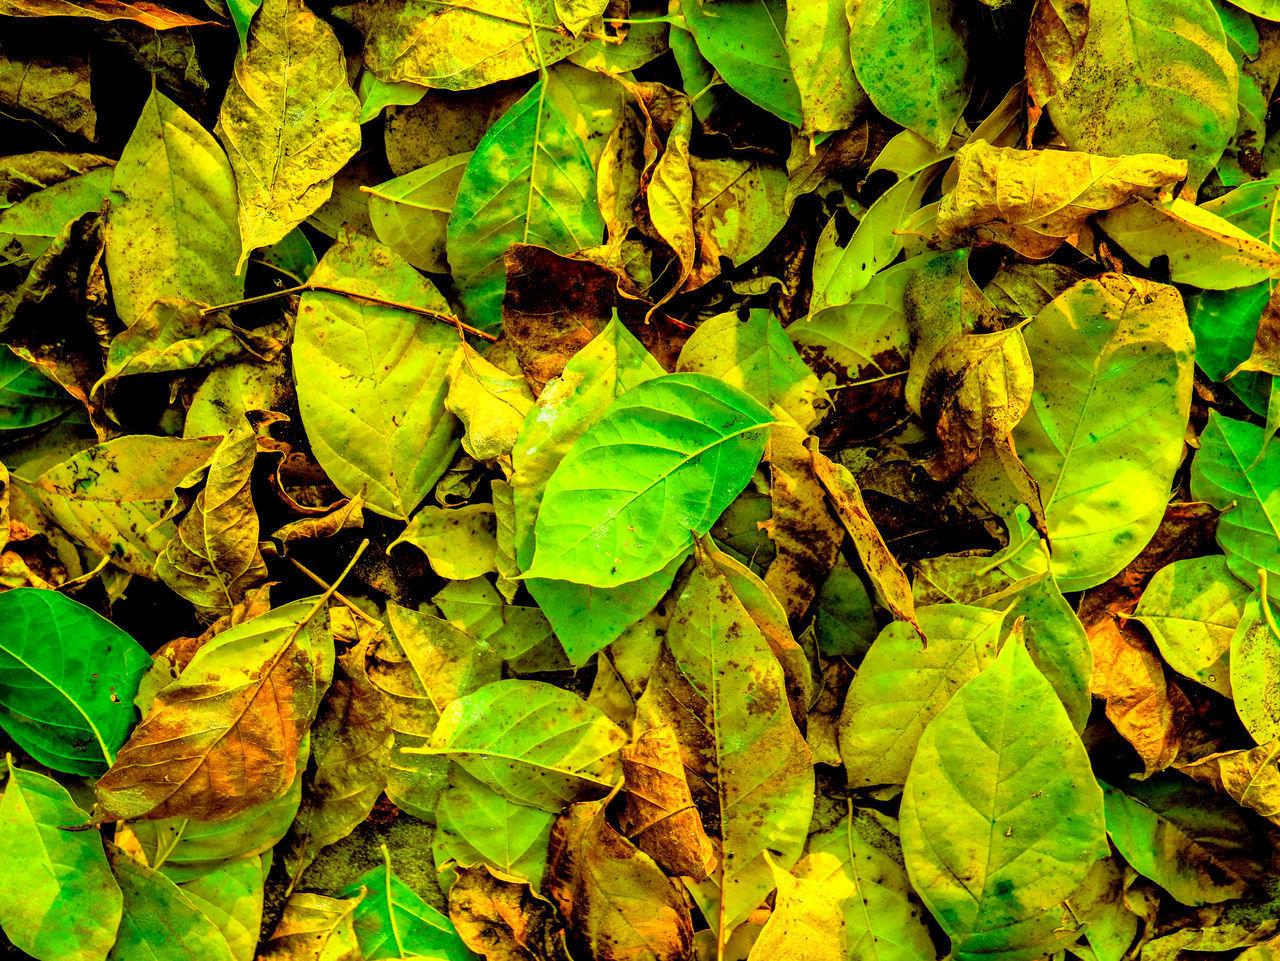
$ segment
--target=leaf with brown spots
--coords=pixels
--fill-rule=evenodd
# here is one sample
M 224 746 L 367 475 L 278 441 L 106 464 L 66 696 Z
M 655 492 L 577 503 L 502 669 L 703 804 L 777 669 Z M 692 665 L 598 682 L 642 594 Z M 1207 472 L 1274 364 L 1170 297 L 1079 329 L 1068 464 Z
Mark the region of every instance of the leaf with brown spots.
M 706 834 L 692 796 L 681 760 L 679 745 L 672 727 L 660 726 L 641 732 L 622 752 L 626 806 L 622 816 L 622 825 L 628 837 L 668 873 L 703 881 L 715 866 L 716 857 L 712 843 Z
M 98 820 L 182 817 L 205 821 L 224 820 L 283 794 L 294 781 L 300 744 L 318 709 L 333 672 L 333 639 L 322 617 L 323 598 L 296 601 L 227 630 L 200 649 L 176 681 L 158 693 L 150 711 L 117 754 L 114 765 L 96 784 Z
M 551 841 L 550 868 L 550 890 L 586 952 L 599 961 L 690 961 L 693 957 L 693 927 L 685 894 L 648 855 L 635 847 L 606 821 L 604 801 L 572 804 L 556 824 Z
M 924 635 L 915 617 L 915 607 L 910 584 L 902 568 L 889 549 L 867 510 L 861 491 L 851 472 L 842 465 L 835 463 L 811 445 L 811 461 L 814 472 L 825 489 L 838 517 L 850 536 L 866 571 L 884 603 L 895 616 L 911 624 L 923 639 Z

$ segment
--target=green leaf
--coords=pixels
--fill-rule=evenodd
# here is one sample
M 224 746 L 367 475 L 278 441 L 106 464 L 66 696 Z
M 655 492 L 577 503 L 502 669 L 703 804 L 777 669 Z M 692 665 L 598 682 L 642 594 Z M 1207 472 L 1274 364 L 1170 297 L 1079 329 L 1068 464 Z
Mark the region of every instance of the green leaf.
M 1104 783 L 1107 831 L 1117 849 L 1134 870 L 1155 882 L 1183 904 L 1196 905 L 1216 903 L 1240 897 L 1247 886 L 1204 840 L 1188 832 L 1185 826 L 1137 798 Z
M 516 561 L 523 570 L 533 561 L 535 525 L 547 481 L 577 440 L 600 418 L 618 397 L 641 383 L 664 374 L 661 366 L 615 316 L 592 340 L 569 360 L 560 378 L 550 382 L 524 420 L 512 454 Z M 648 612 L 668 590 L 683 554 L 657 574 L 612 589 L 532 577 L 523 581 L 549 620 L 572 663 L 581 664 L 620 635 L 625 628 Z
M 111 769 L 94 786 L 103 820 L 184 817 L 207 821 L 226 820 L 287 793 L 295 782 L 301 749 L 333 673 L 334 644 L 331 632 L 318 620 L 319 606 L 316 598 L 303 598 L 236 624 L 200 647 L 177 679 L 159 692 L 148 713 L 119 752 Z
M 767 408 L 779 407 L 803 430 L 808 431 L 818 418 L 814 405 L 825 405 L 826 395 L 814 373 L 803 363 L 774 314 L 767 310 L 753 309 L 744 322 L 734 313 L 719 314 L 704 321 L 684 344 L 677 365 L 679 371 L 705 374 L 745 391 Z
M 579 68 L 567 67 L 548 72 L 487 131 L 472 155 L 463 174 L 447 230 L 447 258 L 471 322 L 484 331 L 501 325 L 501 306 L 505 285 L 504 253 L 512 243 L 533 243 L 563 254 L 600 243 L 606 226 L 598 208 L 593 150 L 587 141 L 593 129 L 612 130 L 615 105 L 596 83 L 582 82 Z
M 700 809 L 718 819 L 722 857 L 710 877 L 690 889 L 721 946 L 775 885 L 768 858 L 787 869 L 799 860 L 813 809 L 814 774 L 810 752 L 790 713 L 782 668 L 761 631 L 719 568 L 701 551 L 698 562 L 677 595 L 665 647 L 638 706 L 638 715 L 647 728 L 669 723 L 677 732 L 681 758 Z
M 935 950 L 908 881 L 897 837 L 870 812 L 850 809 L 833 827 L 810 836 L 805 857 L 794 869 L 795 876 L 819 882 L 837 899 L 843 914 L 849 959 L 875 959 L 879 961 L 915 961 L 935 957 Z
M 839 247 L 837 236 L 837 218 L 833 216 L 824 229 L 815 247 L 813 271 L 814 292 L 810 305 L 811 316 L 824 308 L 848 304 L 871 283 L 878 271 L 892 263 L 903 249 L 903 237 L 896 232 L 916 209 L 932 178 L 927 170 L 903 178 L 882 194 L 865 213 L 847 244 Z M 896 290 L 896 284 L 891 286 L 886 278 L 886 295 Z
M 100 210 L 110 191 L 114 172 L 111 166 L 102 166 L 84 174 L 67 179 L 32 194 L 8 208 L 0 208 L 0 262 L 23 264 L 36 260 L 68 224 L 85 214 Z
M 771 418 L 767 410 L 739 389 L 701 374 L 672 374 L 646 381 L 621 396 L 576 443 L 548 480 L 535 525 L 535 555 L 527 574 L 602 587 L 618 586 L 655 573 L 688 549 L 692 537 L 702 537 L 738 493 L 746 486 L 762 454 Z M 587 542 L 595 547 L 588 553 L 579 548 Z
M 540 888 L 547 861 L 547 845 L 556 815 L 538 808 L 512 802 L 456 766 L 450 774 L 450 786 L 441 794 L 436 810 L 437 830 L 431 845 L 437 867 L 441 868 L 451 860 L 464 867 L 486 864 L 492 869 L 506 875 L 526 880 L 535 888 Z
M 444 410 L 447 368 L 458 342 L 456 331 L 439 320 L 387 305 L 387 301 L 425 310 L 448 313 L 448 305 L 434 287 L 389 250 L 362 236 L 348 232 L 329 250 L 312 276 L 312 281 L 375 298 L 379 303 L 325 291 L 309 291 L 302 296 L 294 338 L 293 361 L 300 413 L 317 460 L 341 492 L 350 498 L 363 491 L 368 508 L 387 517 L 407 519 L 444 472 L 457 447 L 457 421 Z
M 1175 472 L 1181 459 L 1191 394 L 1193 344 L 1179 292 L 1171 287 L 1114 274 L 1108 274 L 1072 286 L 1037 315 L 1025 334 L 1036 378 L 1031 408 L 1012 434 L 1021 460 L 1040 488 L 1048 524 L 1054 575 L 1064 593 L 1098 585 L 1125 567 L 1147 544 L 1162 519 Z
M 180 885 L 182 891 L 219 929 L 230 948 L 235 961 L 254 961 L 262 922 L 264 887 L 270 858 L 255 856 L 238 859 L 202 877 Z
M 570 692 L 539 681 L 500 680 L 456 700 L 443 711 L 437 728 L 425 746 L 409 752 L 449 756 L 470 774 L 512 801 L 554 812 L 585 793 L 605 794 L 613 787 L 617 752 L 627 739 L 625 734 L 598 710 Z
M 925 730 L 907 779 L 901 810 L 902 847 L 912 883 L 952 941 L 952 956 L 959 959 L 1004 955 L 1037 957 L 1054 937 L 1059 905 L 1084 879 L 1092 862 L 1108 853 L 1101 791 L 1091 771 L 1089 759 L 1062 705 L 1015 633 L 992 664 L 961 688 Z
M 0 433 L 35 428 L 55 421 L 73 407 L 72 399 L 53 381 L 10 350 L 0 351 Z
M 357 940 L 365 961 L 377 961 L 421 956 L 442 961 L 468 961 L 475 957 L 458 936 L 450 920 L 425 902 L 392 871 L 389 860 L 385 865 L 373 868 L 340 892 L 341 897 L 353 897 L 364 887 L 368 892 L 355 909 L 353 920 Z
M 935 147 L 945 146 L 968 101 L 971 85 L 964 14 L 952 0 L 910 0 L 904 4 L 888 0 L 850 0 L 848 7 L 851 52 L 857 78 L 877 109 L 892 121 L 915 132 Z
M 801 124 L 801 99 L 790 66 L 784 39 L 787 11 L 785 0 L 725 0 L 710 5 L 694 0 L 682 0 L 680 9 L 701 53 L 730 87 L 757 105 L 796 127 Z
M 234 961 L 230 948 L 218 927 L 171 881 L 161 873 L 137 862 L 113 843 L 107 849 L 111 866 L 124 897 L 124 909 L 117 942 L 108 957 L 109 961 L 131 961 L 136 958 L 146 958 L 158 961 L 189 961 L 193 956 L 208 961 Z
M 1255 425 L 1210 411 L 1209 419 L 1201 436 L 1201 447 L 1192 460 L 1191 475 L 1192 497 L 1210 503 L 1224 511 L 1219 520 L 1215 535 L 1227 558 L 1227 567 L 1249 586 L 1257 584 L 1260 570 L 1269 574 L 1268 594 L 1280 598 L 1280 502 L 1276 499 L 1280 484 L 1280 448 L 1273 444 L 1263 449 L 1266 433 Z
M 443 158 L 428 165 L 369 189 L 369 215 L 377 237 L 414 267 L 432 273 L 447 273 L 450 268 L 445 256 L 447 227 L 461 181 L 473 153 L 468 151 Z
M 367 22 L 365 52 L 367 66 L 385 82 L 406 82 L 449 90 L 469 90 L 527 74 L 558 61 L 587 43 L 587 36 L 576 36 L 561 29 L 555 0 L 485 0 L 468 3 L 441 3 L 436 0 L 383 0 L 356 14 Z M 604 11 L 604 0 L 588 0 L 597 13 Z
M 331 196 L 334 175 L 356 154 L 360 145 L 359 100 L 349 85 L 341 46 L 331 27 L 299 0 L 265 0 L 252 23 L 246 48 L 239 51 L 215 131 L 227 150 L 235 174 L 240 204 L 238 216 L 241 244 L 237 273 L 254 249 L 276 243 L 320 208 Z
M 849 687 L 838 725 L 840 751 L 850 785 L 904 784 L 918 743 L 929 722 L 943 709 L 960 686 L 983 671 L 996 658 L 1006 613 L 954 603 L 919 608 L 915 613 L 928 642 L 926 647 L 912 625 L 898 620 L 887 626 L 871 645 Z
M 6 626 L 0 640 L 0 726 L 38 762 L 59 771 L 75 774 L 99 774 L 107 768 L 136 718 L 133 700 L 142 677 L 152 662 L 142 647 L 130 636 L 92 610 L 57 592 L 26 587 L 0 593 L 0 622 Z
M 368 669 L 370 679 L 387 700 L 393 737 L 387 795 L 398 806 L 421 820 L 430 821 L 447 777 L 448 761 L 438 757 L 409 753 L 405 749 L 422 747 L 437 728 L 443 711 L 452 702 L 499 678 L 501 664 L 479 631 L 470 635 L 445 620 L 391 603 L 386 610 L 390 630 L 372 650 Z
M 1147 627 L 1165 660 L 1173 669 L 1229 698 L 1232 694 L 1229 661 L 1232 636 L 1241 620 L 1251 589 L 1230 574 L 1228 561 L 1220 555 L 1178 560 L 1159 569 L 1145 588 L 1133 616 Z
M 1095 0 L 1088 9 L 1088 28 L 1066 74 L 1050 88 L 1047 112 L 1070 149 L 1108 155 L 1154 153 L 1187 160 L 1191 170 L 1190 184 L 1194 189 L 1214 167 L 1237 126 L 1237 71 L 1213 0 Z M 1152 96 L 1154 90 L 1168 91 L 1164 96 Z
M 787 0 L 785 42 L 802 109 L 801 132 L 810 136 L 826 131 L 837 131 L 852 127 L 867 98 L 855 77 L 850 53 L 850 27 L 844 0 Z
M 101 834 L 97 830 L 69 831 L 63 829 L 86 824 L 88 818 L 63 787 L 44 775 L 14 767 L 11 757 L 8 761 L 8 779 L 0 803 L 0 928 L 17 949 L 40 961 L 103 961 L 114 943 L 121 918 L 123 899 L 104 854 Z
M 1020 591 L 1015 602 L 1005 615 L 1006 628 L 1023 617 L 1023 631 L 1028 651 L 1037 667 L 1055 689 L 1077 731 L 1084 732 L 1092 707 L 1090 688 L 1094 666 L 1092 651 L 1083 625 L 1050 576 L 1046 576 L 1033 581 Z
M 1236 712 L 1245 728 L 1257 743 L 1261 745 L 1280 737 L 1280 637 L 1277 633 L 1269 598 L 1264 598 L 1260 590 L 1255 590 L 1244 603 L 1240 618 L 1230 638 L 1229 655 L 1230 684 Z
M 236 183 L 231 164 L 219 143 L 182 109 L 158 91 L 151 92 L 114 173 L 112 203 L 107 216 L 105 264 L 110 277 L 114 305 L 126 327 L 132 325 L 155 300 L 177 298 L 219 305 L 243 297 L 243 277 L 237 277 Z M 157 183 L 170 185 L 167 189 L 156 190 Z

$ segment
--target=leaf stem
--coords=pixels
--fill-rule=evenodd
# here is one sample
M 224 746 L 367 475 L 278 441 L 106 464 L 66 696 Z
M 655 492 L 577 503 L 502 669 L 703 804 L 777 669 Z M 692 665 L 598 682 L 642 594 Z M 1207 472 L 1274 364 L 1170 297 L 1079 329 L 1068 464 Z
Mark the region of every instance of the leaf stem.
M 453 325 L 460 331 L 494 342 L 498 338 L 463 322 L 454 315 L 414 305 L 348 290 L 340 287 L 315 283 L 310 280 L 299 285 L 205 308 L 201 312 L 202 317 L 220 311 L 269 301 L 285 296 L 312 291 L 327 292 L 436 319 Z
M 381 628 L 381 623 L 362 610 L 335 588 L 332 596 L 345 606 L 355 615 L 359 617 L 375 628 Z M 289 562 L 318 586 L 328 589 L 330 585 L 317 575 L 292 557 L 285 557 Z

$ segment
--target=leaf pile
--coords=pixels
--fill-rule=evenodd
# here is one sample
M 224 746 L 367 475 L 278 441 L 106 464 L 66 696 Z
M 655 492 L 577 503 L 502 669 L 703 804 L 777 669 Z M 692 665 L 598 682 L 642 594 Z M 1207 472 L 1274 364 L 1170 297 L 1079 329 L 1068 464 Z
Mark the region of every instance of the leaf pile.
M 1268 960 L 1280 953 L 1280 373 L 1280 113 L 1280 3 L 1267 0 L 361 0 L 0 0 L 0 651 L 0 929 L 8 956 L 46 961 L 1036 961 Z

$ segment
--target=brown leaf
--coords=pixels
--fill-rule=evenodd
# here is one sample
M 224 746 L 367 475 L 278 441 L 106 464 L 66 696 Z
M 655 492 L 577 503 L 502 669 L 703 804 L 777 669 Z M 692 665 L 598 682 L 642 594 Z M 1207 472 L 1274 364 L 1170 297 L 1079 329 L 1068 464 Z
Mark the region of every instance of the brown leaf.
M 1055 90 L 1065 85 L 1073 70 L 1076 57 L 1083 47 L 1089 24 L 1089 0 L 1038 0 L 1032 12 L 1026 40 L 1025 55 L 1028 93 L 1032 102 L 1031 113 L 1031 128 Z
M 363 511 L 364 497 L 358 492 L 355 497 L 341 501 L 326 513 L 315 516 L 307 516 L 282 526 L 271 536 L 282 543 L 281 555 L 287 554 L 287 545 L 295 542 L 330 538 L 344 531 L 363 528 L 364 522 Z
M 866 571 L 886 606 L 895 617 L 908 622 L 924 637 L 916 620 L 911 585 L 897 560 L 889 550 L 868 512 L 857 482 L 847 468 L 835 463 L 811 446 L 812 463 L 815 474 L 826 490 L 837 515 L 848 532 Z
M 1172 196 L 1171 186 L 1187 178 L 1187 162 L 1149 153 L 1125 157 L 1105 157 L 1064 150 L 1028 150 L 995 146 L 981 140 L 964 145 L 955 157 L 958 180 L 954 189 L 942 198 L 937 215 L 937 228 L 945 240 L 963 233 L 975 242 L 1003 244 L 1030 259 L 1044 259 L 1085 228 L 1088 216 L 1123 205 L 1134 198 L 1166 200 Z
M 214 24 L 221 26 L 217 21 L 203 20 L 142 0 L 135 2 L 123 2 L 117 0 L 29 0 L 0 0 L 0 16 L 15 17 L 50 17 L 59 16 L 83 18 L 101 21 L 130 20 L 154 30 L 160 30 Z
M 545 904 L 537 899 L 528 883 L 497 877 L 486 866 L 459 870 L 457 879 L 449 891 L 449 915 L 460 937 L 470 948 L 490 961 L 541 961 L 538 940 L 548 912 Z
M 333 637 L 318 617 L 322 603 L 306 598 L 281 607 L 224 632 L 199 649 L 177 681 L 158 692 L 148 716 L 136 728 L 96 787 L 99 820 L 182 817 L 205 821 L 221 821 L 283 794 L 295 780 L 300 744 L 309 729 L 333 672 Z
M 258 444 L 255 429 L 246 421 L 222 439 L 210 462 L 206 483 L 156 563 L 155 575 L 192 604 L 203 621 L 209 622 L 230 612 L 252 590 L 263 585 L 267 576 L 266 565 L 258 546 L 259 522 L 252 497 L 251 482 Z
M 1189 762 L 1173 764 L 1177 769 L 1195 779 L 1211 786 L 1275 823 L 1280 824 L 1280 741 L 1274 740 L 1252 748 L 1215 753 Z
M 796 624 L 804 617 L 837 559 L 844 535 L 843 529 L 824 507 L 824 490 L 817 477 L 801 431 L 785 425 L 777 427 L 771 432 L 768 458 L 770 465 L 772 516 L 763 526 L 776 547 L 776 554 L 765 575 L 764 582 L 783 605 L 791 621 Z
M 291 830 L 286 858 L 290 876 L 296 879 L 322 848 L 343 838 L 366 819 L 388 782 L 393 736 L 391 716 L 382 692 L 369 680 L 366 665 L 371 645 L 380 639 L 380 632 L 341 606 L 330 609 L 330 623 L 336 640 L 354 642 L 353 646 L 337 658 L 338 669 L 312 731 L 313 765 L 304 786 L 304 800 Z
M 1094 670 L 1089 690 L 1106 701 L 1106 716 L 1142 759 L 1145 778 L 1168 767 L 1180 751 L 1183 719 L 1191 707 L 1178 686 L 1166 680 L 1163 664 L 1158 654 L 1134 626 L 1122 625 L 1108 611 L 1084 621 L 1094 660 Z
M 1280 285 L 1273 292 L 1259 319 L 1250 356 L 1230 373 L 1228 379 L 1243 371 L 1256 371 L 1280 377 Z
M 513 244 L 505 254 L 507 278 L 502 308 L 503 330 L 535 395 L 539 395 L 548 381 L 560 375 L 569 359 L 598 333 L 610 319 L 616 298 L 617 281 L 614 275 L 602 267 L 585 260 L 559 255 L 545 248 L 527 244 Z
M 693 961 L 693 929 L 689 907 L 683 892 L 662 871 L 653 860 L 615 831 L 605 819 L 605 801 L 572 804 L 553 829 L 549 855 L 550 887 L 564 917 L 568 919 L 588 955 L 598 961 Z
M 646 854 L 653 858 L 668 874 L 702 880 L 709 875 L 716 861 L 714 848 L 704 829 L 687 781 L 675 732 L 667 725 L 641 732 L 622 752 L 626 805 L 620 822 L 628 837 Z

